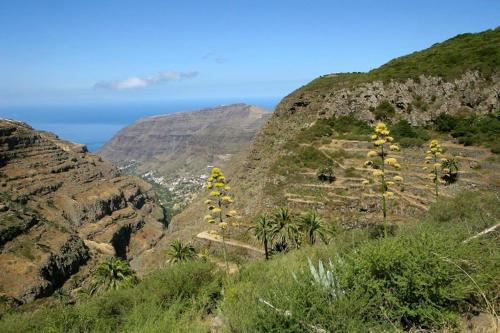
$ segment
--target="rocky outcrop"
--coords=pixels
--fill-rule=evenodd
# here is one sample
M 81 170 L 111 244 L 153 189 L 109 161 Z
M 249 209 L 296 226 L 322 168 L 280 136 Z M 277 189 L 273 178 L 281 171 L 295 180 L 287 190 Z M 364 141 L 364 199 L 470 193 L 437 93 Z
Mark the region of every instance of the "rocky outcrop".
M 374 109 L 384 101 L 388 101 L 397 111 L 395 120 L 405 119 L 414 125 L 425 125 L 441 113 L 455 114 L 467 112 L 474 112 L 480 114 L 492 113 L 499 109 L 500 101 L 500 78 L 498 74 L 488 77 L 484 77 L 477 71 L 465 72 L 461 77 L 449 82 L 439 77 L 427 76 L 423 75 L 416 79 L 408 79 L 404 81 L 391 81 L 387 82 L 377 81 L 365 83 L 355 87 L 338 89 L 334 87 L 320 93 L 314 90 L 298 90 L 285 98 L 277 109 L 275 114 L 284 116 L 302 112 L 319 117 L 353 115 L 362 120 L 370 122 L 375 122 Z M 335 73 L 329 76 L 335 77 Z
M 97 156 L 88 153 L 85 146 L 60 140 L 52 134 L 36 131 L 24 123 L 11 120 L 0 119 L 0 270 L 0 294 L 16 303 L 22 303 L 51 294 L 74 276 L 73 280 L 83 282 L 91 267 L 103 256 L 115 255 L 128 260 L 139 270 L 140 266 L 134 265 L 143 253 L 155 246 L 162 237 L 166 223 L 162 207 L 158 204 L 155 193 L 149 184 L 135 177 L 121 175 L 117 169 Z

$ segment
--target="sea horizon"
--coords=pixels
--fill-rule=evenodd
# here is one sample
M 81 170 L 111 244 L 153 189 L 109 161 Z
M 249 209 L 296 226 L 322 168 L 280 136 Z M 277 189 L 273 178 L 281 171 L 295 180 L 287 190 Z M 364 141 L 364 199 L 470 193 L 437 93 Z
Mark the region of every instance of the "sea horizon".
M 151 116 L 165 115 L 178 112 L 186 112 L 223 105 L 242 103 L 254 105 L 272 111 L 282 97 L 262 97 L 258 98 L 233 98 L 178 100 L 146 103 L 126 103 L 120 104 L 56 105 L 0 106 L 0 118 L 7 118 L 25 122 L 35 129 L 54 133 L 62 139 L 86 145 L 89 151 L 95 152 L 108 141 L 121 129 L 132 124 L 140 119 Z

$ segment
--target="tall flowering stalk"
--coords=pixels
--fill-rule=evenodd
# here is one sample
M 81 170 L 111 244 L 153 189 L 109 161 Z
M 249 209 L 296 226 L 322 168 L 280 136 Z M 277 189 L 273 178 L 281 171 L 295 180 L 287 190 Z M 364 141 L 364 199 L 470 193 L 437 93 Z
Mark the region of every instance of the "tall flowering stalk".
M 210 213 L 204 217 L 209 223 L 213 224 L 217 223 L 222 237 L 223 249 L 224 258 L 227 272 L 229 272 L 229 265 L 227 255 L 226 239 L 228 228 L 228 223 L 226 220 L 237 215 L 236 211 L 230 209 L 230 205 L 234 202 L 230 195 L 229 196 L 231 188 L 227 183 L 225 177 L 219 168 L 214 167 L 211 171 L 210 177 L 208 179 L 207 187 L 210 191 L 209 196 L 205 202 Z
M 390 131 L 384 123 L 380 122 L 375 126 L 374 133 L 371 137 L 375 149 L 368 152 L 367 156 L 368 158 L 364 165 L 373 169 L 373 173 L 372 173 L 374 180 L 380 184 L 382 205 L 384 225 L 384 235 L 387 236 L 387 200 L 394 198 L 394 193 L 389 191 L 390 187 L 400 183 L 404 180 L 398 173 L 390 179 L 386 169 L 389 167 L 396 171 L 402 169 L 396 158 L 389 156 L 389 151 L 400 151 L 400 148 L 397 144 L 393 143 L 394 139 L 390 135 Z M 364 180 L 362 185 L 366 185 L 370 184 L 370 180 Z
M 442 158 L 443 151 L 438 141 L 434 139 L 429 145 L 429 149 L 426 153 L 425 160 L 426 164 L 432 163 L 432 170 L 429 175 L 429 179 L 434 183 L 435 189 L 435 194 L 437 200 L 439 193 L 438 187 L 440 183 L 444 183 L 440 177 L 440 169 L 442 169 L 442 162 L 445 162 L 448 159 Z M 437 162 L 440 158 L 441 162 Z

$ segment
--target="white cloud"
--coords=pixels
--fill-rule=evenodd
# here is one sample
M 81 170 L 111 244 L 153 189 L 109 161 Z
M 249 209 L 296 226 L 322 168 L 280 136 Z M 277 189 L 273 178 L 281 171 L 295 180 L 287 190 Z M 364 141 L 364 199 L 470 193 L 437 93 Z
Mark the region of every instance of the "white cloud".
M 95 84 L 94 87 L 97 89 L 109 89 L 116 90 L 137 89 L 144 88 L 153 85 L 166 82 L 173 81 L 179 81 L 185 79 L 196 77 L 199 73 L 195 71 L 187 72 L 165 71 L 167 72 L 161 72 L 155 75 L 140 77 L 130 77 L 122 80 L 108 81 L 102 81 Z

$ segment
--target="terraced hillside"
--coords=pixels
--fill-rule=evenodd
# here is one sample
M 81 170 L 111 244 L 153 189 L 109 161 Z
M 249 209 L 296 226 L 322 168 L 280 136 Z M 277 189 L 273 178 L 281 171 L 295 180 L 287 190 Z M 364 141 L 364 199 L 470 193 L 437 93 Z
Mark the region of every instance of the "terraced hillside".
M 152 248 L 163 236 L 165 223 L 163 211 L 150 185 L 135 177 L 123 176 L 109 163 L 104 162 L 97 156 L 88 153 L 85 146 L 60 140 L 53 134 L 36 131 L 26 124 L 11 120 L 0 119 L 0 285 L 1 307 L 6 299 L 11 304 L 25 303 L 41 297 L 50 295 L 63 285 L 67 292 L 82 285 L 96 261 L 105 256 L 117 256 L 131 261 L 138 270 L 141 254 Z
M 427 188 L 426 172 L 422 171 L 425 149 L 431 137 L 437 136 L 451 155 L 456 155 L 460 163 L 460 176 L 458 182 L 445 188 L 441 194 L 450 196 L 464 188 L 498 188 L 499 159 L 496 154 L 500 135 L 497 125 L 500 106 L 500 65 L 497 60 L 500 49 L 500 28 L 480 33 L 461 35 L 422 51 L 396 59 L 368 73 L 328 74 L 293 92 L 281 101 L 270 120 L 259 132 L 246 152 L 226 169 L 226 173 L 232 181 L 236 207 L 242 216 L 241 224 L 250 225 L 260 213 L 268 213 L 278 206 L 288 205 L 297 212 L 316 208 L 325 219 L 334 218 L 347 227 L 357 226 L 381 222 L 381 216 L 377 216 L 378 194 L 370 188 L 362 188 L 363 166 L 368 146 L 366 130 L 381 120 L 394 124 L 403 120 L 408 122 L 416 132 L 405 138 L 408 145 L 400 154 L 405 179 L 404 192 L 398 193 L 390 208 L 391 220 L 400 222 L 417 217 L 434 198 L 431 190 Z M 482 123 L 491 124 L 489 139 L 463 140 L 453 133 L 436 131 L 436 121 L 442 116 L 464 119 L 482 119 Z M 174 236 L 194 237 L 208 227 L 201 217 L 205 214 L 202 195 L 183 212 L 173 219 L 171 231 Z M 320 182 L 316 176 L 317 170 L 327 164 L 334 159 L 336 181 L 330 184 Z M 479 137 L 481 130 L 465 128 L 462 134 Z M 427 131 L 427 137 L 417 137 L 420 129 Z M 457 57 L 463 57 L 463 61 L 453 61 Z
M 276 197 L 282 196 L 287 205 L 297 212 L 301 212 L 311 209 L 317 209 L 323 216 L 332 218 L 349 228 L 370 225 L 381 221 L 381 197 L 378 184 L 362 185 L 363 180 L 371 177 L 371 171 L 363 166 L 366 154 L 372 147 L 371 143 L 365 141 L 333 139 L 330 143 L 319 145 L 318 149 L 327 159 L 333 163 L 335 180 L 331 182 L 319 181 L 316 169 L 302 168 L 293 179 L 284 186 Z M 423 170 L 429 166 L 424 161 L 426 147 L 408 148 L 391 156 L 396 157 L 402 165 L 401 175 L 405 179 L 401 189 L 394 188 L 395 198 L 389 202 L 389 220 L 395 223 L 404 223 L 421 215 L 435 199 L 433 183 L 428 179 L 429 170 Z M 448 141 L 442 144 L 449 156 L 453 156 L 459 161 L 460 169 L 458 179 L 455 183 L 440 187 L 440 196 L 450 197 L 465 189 L 492 189 L 500 187 L 500 177 L 494 155 L 486 148 L 466 147 Z

